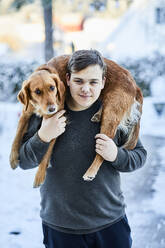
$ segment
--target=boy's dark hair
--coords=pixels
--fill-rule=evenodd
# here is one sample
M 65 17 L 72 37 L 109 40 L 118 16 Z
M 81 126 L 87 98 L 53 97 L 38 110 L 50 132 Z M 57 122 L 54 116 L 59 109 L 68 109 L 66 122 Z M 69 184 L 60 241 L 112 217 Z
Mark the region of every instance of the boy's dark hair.
M 89 50 L 79 50 L 73 53 L 68 63 L 67 68 L 67 73 L 69 74 L 69 78 L 72 72 L 77 72 L 83 69 L 84 69 L 90 65 L 99 65 L 103 71 L 103 78 L 105 75 L 106 69 L 106 65 L 102 56 L 97 50 L 92 50 L 93 49 Z

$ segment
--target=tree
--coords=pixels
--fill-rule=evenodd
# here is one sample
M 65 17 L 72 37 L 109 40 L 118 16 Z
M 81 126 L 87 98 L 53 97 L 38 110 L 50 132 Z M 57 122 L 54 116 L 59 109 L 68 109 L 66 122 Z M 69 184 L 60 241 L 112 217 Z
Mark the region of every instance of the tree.
M 53 43 L 53 32 L 52 15 L 52 0 L 41 0 L 43 8 L 44 16 L 45 33 L 45 50 L 44 48 L 45 54 L 45 60 L 48 61 L 50 59 L 54 56 Z

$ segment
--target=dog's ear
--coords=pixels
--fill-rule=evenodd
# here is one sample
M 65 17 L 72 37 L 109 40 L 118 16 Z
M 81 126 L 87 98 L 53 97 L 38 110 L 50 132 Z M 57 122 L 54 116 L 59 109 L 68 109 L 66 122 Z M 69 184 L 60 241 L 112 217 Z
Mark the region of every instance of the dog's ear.
M 49 65 L 49 66 L 46 64 L 44 64 L 40 66 L 34 71 L 46 70 L 51 73 L 57 73 L 56 69 Z
M 66 90 L 65 87 L 64 83 L 62 82 L 57 74 L 51 74 L 50 76 L 53 78 L 57 86 L 57 90 L 58 98 L 60 102 L 60 103 L 64 103 L 65 91 Z
M 30 99 L 29 90 L 29 81 L 27 80 L 26 79 L 23 83 L 22 87 L 17 96 L 17 98 L 23 105 L 24 103 L 24 108 L 25 106 L 24 110 L 26 111 L 28 107 L 29 103 L 29 97 Z

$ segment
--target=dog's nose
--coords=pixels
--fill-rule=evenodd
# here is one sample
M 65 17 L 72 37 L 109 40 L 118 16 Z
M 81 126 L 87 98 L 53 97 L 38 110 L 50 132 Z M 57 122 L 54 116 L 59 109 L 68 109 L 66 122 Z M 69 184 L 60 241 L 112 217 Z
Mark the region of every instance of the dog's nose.
M 50 112 L 54 112 L 55 111 L 55 107 L 52 107 L 52 106 L 48 108 L 49 113 Z

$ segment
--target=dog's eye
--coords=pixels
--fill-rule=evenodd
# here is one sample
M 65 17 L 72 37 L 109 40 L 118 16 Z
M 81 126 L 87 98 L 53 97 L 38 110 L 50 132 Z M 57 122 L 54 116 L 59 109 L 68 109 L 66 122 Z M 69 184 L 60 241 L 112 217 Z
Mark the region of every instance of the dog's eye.
M 38 89 L 36 89 L 35 92 L 38 96 L 39 95 L 41 94 L 41 91 Z
M 54 86 L 50 86 L 50 90 L 53 91 L 54 91 L 55 87 Z

